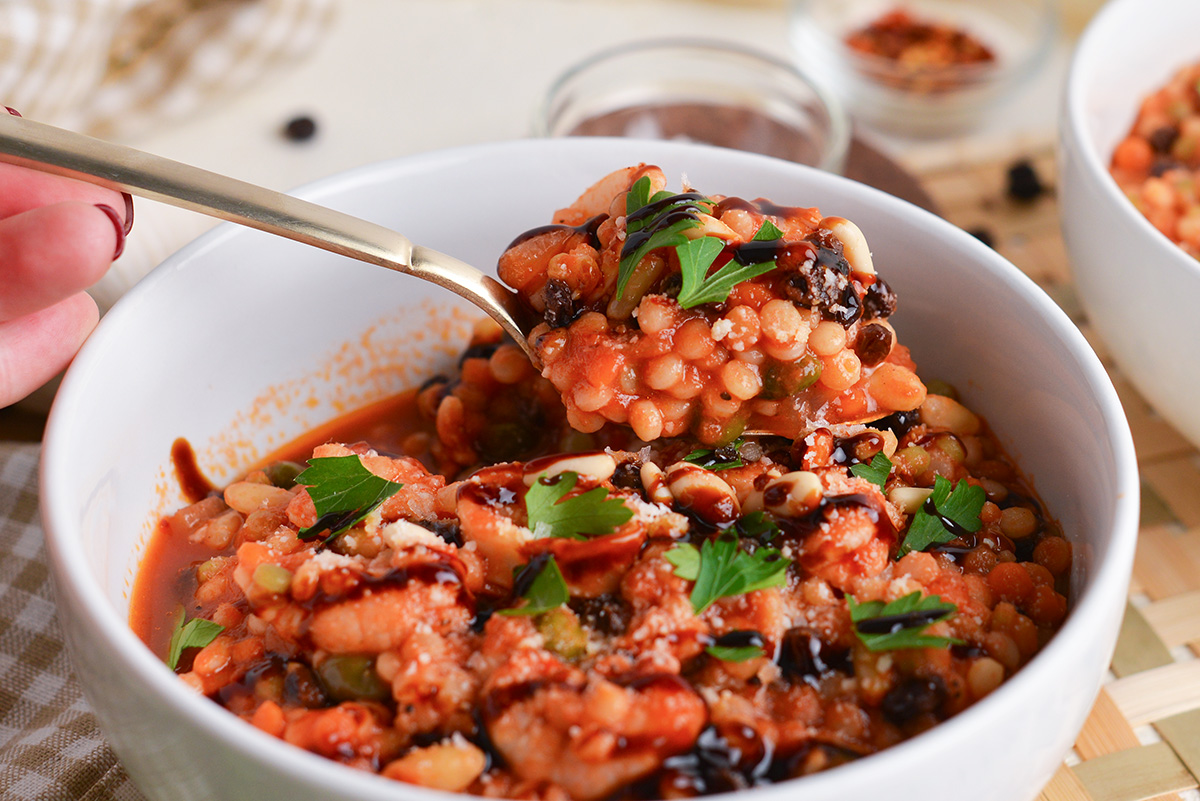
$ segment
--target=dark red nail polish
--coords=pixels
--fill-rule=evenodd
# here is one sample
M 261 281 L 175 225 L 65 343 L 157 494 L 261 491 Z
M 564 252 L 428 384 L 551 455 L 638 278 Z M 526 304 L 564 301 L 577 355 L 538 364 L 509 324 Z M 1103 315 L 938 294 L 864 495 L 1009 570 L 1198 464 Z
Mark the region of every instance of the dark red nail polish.
M 22 115 L 16 110 L 10 107 L 5 106 L 5 108 L 9 114 L 13 116 L 22 117 Z
M 124 232 L 127 236 L 131 232 L 134 222 L 134 209 L 133 198 L 129 193 L 123 192 L 122 195 L 125 203 Z
M 126 238 L 125 229 L 121 219 L 116 210 L 105 204 L 95 204 L 97 208 L 104 212 L 112 221 L 117 233 L 117 242 L 114 253 L 112 258 L 114 261 L 122 255 L 125 247 Z

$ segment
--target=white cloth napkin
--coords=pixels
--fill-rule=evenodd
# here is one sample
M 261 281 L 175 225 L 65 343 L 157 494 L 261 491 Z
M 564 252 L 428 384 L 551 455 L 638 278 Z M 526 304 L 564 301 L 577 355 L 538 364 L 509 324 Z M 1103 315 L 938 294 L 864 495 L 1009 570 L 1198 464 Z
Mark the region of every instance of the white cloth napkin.
M 332 14 L 332 0 L 9 0 L 0 4 L 0 100 L 29 117 L 108 139 L 123 139 L 165 122 L 177 120 L 263 77 L 309 52 Z
M 125 142 L 185 122 L 189 117 L 219 109 L 223 101 L 257 82 L 270 80 L 312 52 L 331 24 L 336 5 L 334 0 L 0 0 L 0 103 L 16 109 L 25 116 L 112 141 Z M 144 201 L 135 202 L 137 223 L 124 255 L 91 291 L 103 311 L 150 269 L 185 242 L 211 225 L 211 220 Z

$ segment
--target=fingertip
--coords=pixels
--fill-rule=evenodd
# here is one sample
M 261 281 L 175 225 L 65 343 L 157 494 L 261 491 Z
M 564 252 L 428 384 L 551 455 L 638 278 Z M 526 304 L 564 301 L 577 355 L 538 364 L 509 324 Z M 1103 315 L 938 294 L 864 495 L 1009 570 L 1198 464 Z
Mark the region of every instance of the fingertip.
M 79 292 L 49 307 L 8 322 L 0 323 L 0 408 L 19 401 L 43 385 L 67 366 L 97 324 L 99 317 L 98 305 L 88 294 Z

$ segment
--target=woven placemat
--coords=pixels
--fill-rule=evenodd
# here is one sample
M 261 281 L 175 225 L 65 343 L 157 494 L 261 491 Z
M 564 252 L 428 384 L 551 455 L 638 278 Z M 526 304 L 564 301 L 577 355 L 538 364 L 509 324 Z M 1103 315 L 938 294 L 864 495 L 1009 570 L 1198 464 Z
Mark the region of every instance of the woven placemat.
M 995 248 L 1042 286 L 1080 327 L 1108 369 L 1124 405 L 1133 434 L 1142 480 L 1142 512 L 1129 603 L 1112 664 L 1112 679 L 1103 687 L 1071 755 L 1039 797 L 1039 801 L 1141 801 L 1145 799 L 1197 799 L 1200 773 L 1200 654 L 1200 453 L 1155 412 L 1115 368 L 1103 344 L 1089 324 L 1076 295 L 1062 237 L 1052 179 L 1055 172 L 1052 152 L 1030 153 L 1028 164 L 1045 188 L 1034 198 L 1019 200 L 1009 193 L 1011 162 L 958 167 L 921 175 L 922 182 L 948 220 L 991 241 Z

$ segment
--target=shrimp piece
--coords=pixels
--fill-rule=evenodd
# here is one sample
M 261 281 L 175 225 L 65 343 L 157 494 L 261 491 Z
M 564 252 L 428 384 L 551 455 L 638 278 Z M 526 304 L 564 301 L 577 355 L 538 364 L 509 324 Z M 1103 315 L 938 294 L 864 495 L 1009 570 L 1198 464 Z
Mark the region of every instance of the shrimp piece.
M 594 598 L 616 591 L 622 577 L 635 561 L 646 538 L 646 531 L 639 525 L 626 524 L 612 534 L 581 541 L 562 538 L 547 538 L 531 542 L 522 547 L 522 553 L 530 558 L 538 553 L 549 552 L 554 556 L 573 597 Z
M 406 639 L 399 649 L 381 654 L 376 663 L 380 677 L 391 683 L 393 697 L 398 705 L 393 727 L 409 742 L 414 735 L 436 732 L 470 731 L 474 724 L 471 715 L 479 685 L 479 679 L 464 667 L 475 647 L 470 640 L 459 636 L 444 637 L 432 632 L 417 631 Z
M 891 542 L 895 537 L 881 537 L 879 522 L 882 513 L 874 509 L 860 508 L 836 508 L 828 512 L 824 521 L 804 540 L 799 561 L 805 570 L 823 579 L 838 589 L 847 590 L 857 578 L 876 575 L 888 566 Z
M 621 787 L 656 770 L 668 758 L 691 748 L 708 718 L 703 700 L 682 681 L 665 677 L 625 688 L 595 675 L 580 687 L 577 681 L 546 684 L 521 695 L 486 721 L 489 735 L 516 775 L 526 780 L 551 782 L 564 788 L 576 801 L 593 801 L 610 795 Z
M 418 630 L 447 634 L 452 631 L 466 631 L 473 614 L 461 601 L 461 586 L 456 583 L 430 583 L 410 578 L 404 585 L 363 592 L 360 596 L 324 607 L 313 613 L 309 633 L 316 648 L 336 654 L 373 654 L 399 649 L 408 637 Z
M 553 220 L 555 224 L 579 225 L 595 216 L 607 213 L 614 218 L 624 215 L 624 194 L 643 176 L 650 177 L 650 196 L 666 188 L 666 179 L 660 168 L 645 163 L 616 170 L 594 183 L 569 206 L 554 213 Z
M 385 777 L 448 792 L 465 792 L 487 767 L 489 759 L 484 752 L 461 736 L 457 736 L 452 739 L 422 748 L 416 748 L 386 766 L 382 772 Z
M 588 235 L 570 228 L 550 227 L 546 229 L 535 229 L 527 239 L 517 241 L 502 253 L 498 262 L 497 271 L 501 280 L 528 298 L 537 311 L 544 312 L 545 306 L 541 293 L 553 269 L 556 274 L 565 272 L 565 265 L 555 264 L 555 260 L 572 253 L 575 259 L 587 256 L 590 250 L 590 257 L 593 262 L 597 259 L 596 251 L 588 245 Z
M 438 517 L 436 495 L 445 485 L 444 477 L 430 474 L 418 460 L 407 457 L 394 458 L 380 455 L 368 448 L 334 443 L 327 443 L 314 448 L 313 458 L 341 457 L 359 454 L 365 468 L 376 475 L 404 486 L 382 504 L 379 510 L 382 519 L 386 522 L 402 519 L 432 520 Z M 305 528 L 316 523 L 318 515 L 307 490 L 296 493 L 286 507 L 288 521 L 297 528 Z
M 633 614 L 626 632 L 617 641 L 616 648 L 640 656 L 648 656 L 654 652 L 664 652 L 681 662 L 700 654 L 711 629 L 705 618 L 696 616 L 689 600 L 690 591 L 688 582 L 674 575 L 674 566 L 661 556 L 667 546 L 650 547 L 622 579 L 619 593 L 631 606 Z
M 181 674 L 180 678 L 191 687 L 206 695 L 212 695 L 223 688 L 240 680 L 248 670 L 261 660 L 266 650 L 261 638 L 254 636 L 237 636 L 227 632 L 219 635 L 195 655 L 191 671 Z
M 345 702 L 337 706 L 325 709 L 291 709 L 286 712 L 286 721 L 282 739 L 301 748 L 357 768 L 373 770 L 397 756 L 402 746 L 387 724 L 387 710 L 380 705 L 366 702 Z
M 467 543 L 474 543 L 485 562 L 485 576 L 488 584 L 501 591 L 506 591 L 512 588 L 513 570 L 527 561 L 521 549 L 532 538 L 527 529 L 514 518 L 519 508 L 513 503 L 524 486 L 522 468 L 518 465 L 499 465 L 479 471 L 460 485 L 457 504 L 462 536 Z

